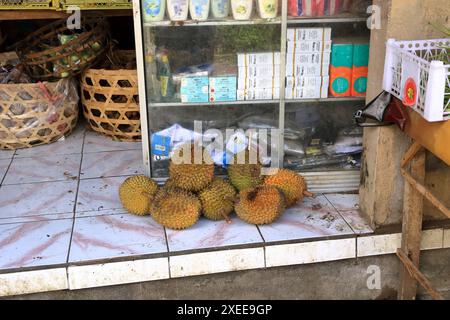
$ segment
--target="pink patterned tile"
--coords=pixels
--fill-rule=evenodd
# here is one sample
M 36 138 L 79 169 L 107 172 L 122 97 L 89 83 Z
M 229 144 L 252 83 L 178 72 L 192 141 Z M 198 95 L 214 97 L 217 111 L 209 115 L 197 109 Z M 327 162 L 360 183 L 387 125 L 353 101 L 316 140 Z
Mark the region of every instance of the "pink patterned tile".
M 188 229 L 179 231 L 166 229 L 168 242 L 170 251 L 178 251 L 205 248 L 210 248 L 263 242 L 256 226 L 248 224 L 235 217 L 230 225 L 224 221 L 212 221 L 202 218 L 192 227 Z
M 71 155 L 50 155 L 46 157 L 26 158 L 14 158 L 3 183 L 4 184 L 14 184 L 51 181 L 58 181 L 77 180 L 81 158 L 81 154 L 73 154 Z
M 77 181 L 65 181 L 63 182 L 53 182 L 37 183 L 17 185 L 4 185 L 0 187 L 0 220 L 6 218 L 16 218 L 20 217 L 73 212 L 77 186 Z
M 143 217 L 135 216 L 128 214 L 118 215 L 100 216 L 81 218 L 76 218 L 73 234 L 69 261 L 72 262 L 113 258 L 117 257 L 159 253 L 167 252 L 167 247 L 165 237 L 164 228 L 159 225 L 151 218 L 147 216 Z
M 0 184 L 11 162 L 11 159 L 1 159 L 0 162 Z
M 351 210 L 353 211 L 341 211 L 340 214 L 343 218 L 350 226 L 356 234 L 366 234 L 373 233 L 374 231 L 370 226 L 370 225 L 362 215 L 360 211 L 355 210 Z
M 326 197 L 339 212 L 345 211 L 358 210 L 359 208 L 359 195 L 357 194 L 325 194 Z
M 118 209 L 123 211 L 118 192 L 120 184 L 127 178 L 125 177 L 113 177 L 109 178 L 88 179 L 80 181 L 76 210 L 78 215 L 79 212 L 101 212 L 101 211 Z
M 87 131 L 85 140 L 84 145 L 84 153 L 91 153 L 107 151 L 132 150 L 141 150 L 142 146 L 141 142 L 125 142 L 115 141 L 108 137 L 93 131 Z
M 73 219 L 65 219 L 63 220 L 56 220 L 0 225 L 0 269 L 18 268 L 25 267 L 60 264 L 65 263 L 67 259 Z
M 354 234 L 351 229 L 339 214 L 328 202 L 324 196 L 319 196 L 314 199 L 306 199 L 304 203 L 300 203 L 296 206 L 289 209 L 273 224 L 261 226 L 259 228 L 264 239 L 267 243 L 268 242 L 303 239 L 324 237 Z
M 141 150 L 130 150 L 126 151 L 118 151 L 108 152 L 90 153 L 83 155 L 83 161 L 80 179 L 117 176 L 121 176 L 139 174 L 143 173 L 143 163 Z
M 0 159 L 11 159 L 13 156 L 15 152 L 16 151 L 8 150 L 0 150 Z
M 33 222 L 48 221 L 53 220 L 72 219 L 73 217 L 73 212 L 69 212 L 65 213 L 47 214 L 41 215 L 37 215 L 23 216 L 4 218 L 0 218 L 0 225 L 5 224 L 26 223 Z
M 74 154 L 81 153 L 82 149 L 83 141 L 84 137 L 85 129 L 81 124 L 71 134 L 53 143 L 24 149 L 20 149 L 16 151 L 16 157 L 38 157 L 58 155 L 67 154 Z

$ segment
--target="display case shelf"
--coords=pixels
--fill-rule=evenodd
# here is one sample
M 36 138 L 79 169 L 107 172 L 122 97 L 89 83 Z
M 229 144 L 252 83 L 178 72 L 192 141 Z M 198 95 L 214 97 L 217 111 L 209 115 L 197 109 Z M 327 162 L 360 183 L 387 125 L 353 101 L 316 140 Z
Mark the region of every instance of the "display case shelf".
M 281 24 L 281 18 L 269 19 L 263 19 L 257 18 L 249 20 L 235 20 L 230 18 L 225 20 L 217 20 L 209 19 L 205 21 L 192 20 L 180 21 L 173 21 L 167 20 L 142 24 L 146 27 L 160 27 L 203 26 L 215 26 L 238 25 L 247 25 L 270 24 Z M 318 24 L 341 23 L 357 23 L 366 22 L 368 18 L 367 16 L 356 16 L 349 14 L 343 14 L 335 16 L 313 17 L 306 17 L 294 18 L 290 17 L 287 21 L 287 25 L 294 24 Z
M 175 102 L 153 103 L 149 104 L 149 107 L 153 108 L 164 107 L 169 107 L 192 106 L 213 106 L 236 105 L 243 105 L 256 104 L 254 105 L 263 104 L 279 104 L 280 100 L 249 100 L 239 101 L 221 102 L 209 103 L 211 102 L 201 103 L 189 103 Z M 292 104 L 315 103 L 340 102 L 352 102 L 365 101 L 365 97 L 328 97 L 330 98 L 310 99 L 295 99 L 285 100 L 285 104 Z

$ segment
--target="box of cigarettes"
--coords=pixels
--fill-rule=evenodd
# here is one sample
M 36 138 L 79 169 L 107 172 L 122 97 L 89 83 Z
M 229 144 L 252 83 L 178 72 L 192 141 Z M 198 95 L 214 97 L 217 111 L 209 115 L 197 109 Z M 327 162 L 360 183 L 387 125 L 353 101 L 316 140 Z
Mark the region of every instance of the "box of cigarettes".
M 221 77 L 209 77 L 209 102 L 219 102 L 236 101 L 236 76 L 223 76 Z
M 246 67 L 239 67 L 238 73 L 238 77 L 241 78 L 247 78 L 264 77 L 266 78 L 279 76 L 280 70 L 280 66 L 279 64 L 277 65 L 250 65 Z
M 322 77 L 318 76 L 312 77 L 297 77 L 290 76 L 286 77 L 286 87 L 303 87 L 320 86 L 322 82 Z
M 274 76 L 276 77 L 263 77 L 239 78 L 238 81 L 238 89 L 242 89 L 261 88 L 271 88 L 279 85 L 279 76 Z
M 280 63 L 280 52 L 265 52 L 261 53 L 239 53 L 238 56 L 238 65 L 239 67 L 243 67 L 251 65 L 279 65 Z

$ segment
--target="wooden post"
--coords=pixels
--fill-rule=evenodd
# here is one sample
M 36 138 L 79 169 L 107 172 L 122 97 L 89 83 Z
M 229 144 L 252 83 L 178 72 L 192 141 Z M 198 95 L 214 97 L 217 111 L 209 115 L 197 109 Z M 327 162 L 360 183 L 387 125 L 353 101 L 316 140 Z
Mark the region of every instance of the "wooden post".
M 402 251 L 407 254 L 412 263 L 418 268 L 419 264 L 422 229 L 423 205 L 423 196 L 407 181 L 405 181 L 405 186 L 403 206 L 402 241 Z M 402 163 L 405 167 L 410 159 L 411 170 L 411 174 L 417 182 L 424 184 L 425 178 L 425 154 L 424 149 L 419 147 L 415 142 L 406 154 Z M 417 291 L 417 281 L 411 276 L 406 267 L 402 263 L 400 274 L 400 283 L 398 295 L 398 300 L 415 300 Z

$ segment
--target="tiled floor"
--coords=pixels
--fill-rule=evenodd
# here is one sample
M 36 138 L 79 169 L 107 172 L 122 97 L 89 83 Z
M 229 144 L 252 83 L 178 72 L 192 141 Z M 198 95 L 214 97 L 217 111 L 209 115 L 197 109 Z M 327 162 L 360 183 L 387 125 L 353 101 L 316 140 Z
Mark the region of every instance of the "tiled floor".
M 208 252 L 217 248 L 262 247 L 266 243 L 275 243 L 344 236 L 373 232 L 358 214 L 357 195 L 320 195 L 288 210 L 277 222 L 269 226 L 258 227 L 247 224 L 234 217 L 231 224 L 202 219 L 191 229 L 183 231 L 166 230 L 157 224 L 149 217 L 137 217 L 125 213 L 121 206 L 117 193 L 119 185 L 127 176 L 143 172 L 141 147 L 140 143 L 126 143 L 116 142 L 85 129 L 81 124 L 74 133 L 63 141 L 44 146 L 14 152 L 0 151 L 0 272 L 15 269 L 40 266 L 52 266 L 70 263 L 82 263 L 139 256 L 192 254 L 199 249 Z M 177 262 L 174 256 L 170 263 L 175 266 Z M 229 259 L 234 259 L 231 251 Z

